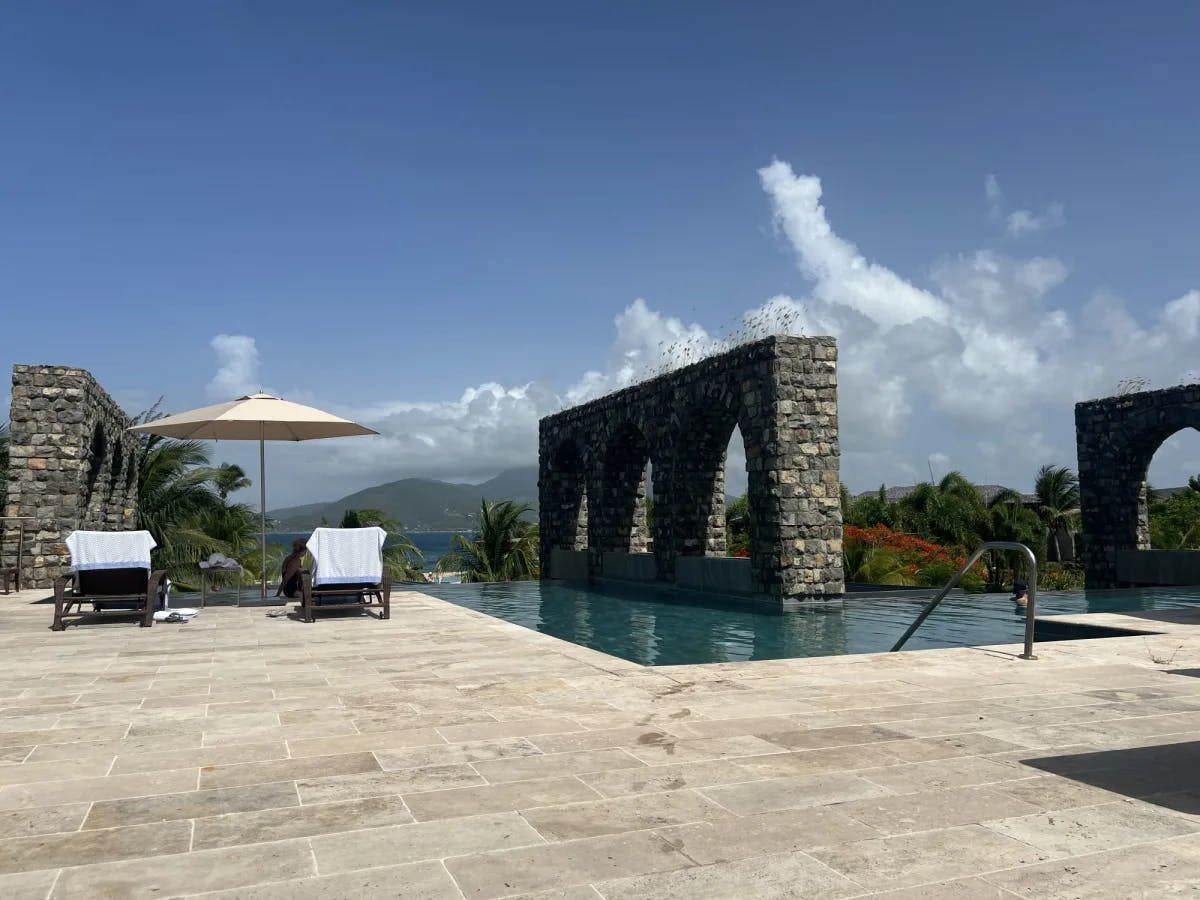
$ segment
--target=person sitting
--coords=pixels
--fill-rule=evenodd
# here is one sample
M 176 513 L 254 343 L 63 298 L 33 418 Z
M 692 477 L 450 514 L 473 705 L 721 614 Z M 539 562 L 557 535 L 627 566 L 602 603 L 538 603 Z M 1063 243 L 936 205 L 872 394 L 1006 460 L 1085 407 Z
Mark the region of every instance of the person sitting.
M 306 552 L 306 542 L 303 538 L 292 541 L 292 553 L 284 559 L 282 565 L 280 586 L 276 596 L 282 595 L 290 599 L 299 599 L 301 592 L 301 574 L 303 567 L 303 559 Z

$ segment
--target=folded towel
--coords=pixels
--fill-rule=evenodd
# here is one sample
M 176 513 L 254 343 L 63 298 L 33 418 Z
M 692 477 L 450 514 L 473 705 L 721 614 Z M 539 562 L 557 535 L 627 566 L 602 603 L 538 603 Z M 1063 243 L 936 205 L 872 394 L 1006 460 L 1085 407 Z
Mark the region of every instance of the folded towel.
M 345 529 L 335 528 L 316 528 L 307 543 L 307 548 L 314 558 L 313 581 L 314 586 L 359 583 L 379 584 L 382 580 L 383 568 L 382 549 L 388 533 L 381 528 L 375 527 Z
M 68 536 L 66 543 L 71 556 L 73 571 L 83 571 L 101 569 L 136 568 L 151 569 L 151 551 L 157 544 L 149 532 L 144 530 L 119 532 L 75 531 Z

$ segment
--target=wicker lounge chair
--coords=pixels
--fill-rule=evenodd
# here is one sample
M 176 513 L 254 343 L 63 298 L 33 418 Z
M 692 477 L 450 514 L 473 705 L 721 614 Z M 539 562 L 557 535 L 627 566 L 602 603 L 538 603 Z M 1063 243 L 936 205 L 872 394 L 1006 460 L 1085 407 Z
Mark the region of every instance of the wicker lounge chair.
M 301 618 L 308 623 L 315 622 L 315 613 L 336 610 L 370 610 L 379 620 L 390 619 L 391 578 L 383 566 L 382 545 L 387 533 L 378 528 L 340 529 L 318 528 L 308 542 L 308 548 L 314 559 L 314 568 L 301 572 Z M 332 553 L 326 553 L 325 547 L 335 542 L 345 548 L 347 541 L 358 545 L 360 559 L 366 558 L 367 564 L 352 570 L 364 578 L 330 576 L 333 566 Z M 321 559 L 324 555 L 326 561 L 323 578 Z M 336 571 L 344 573 L 348 570 L 343 566 Z
M 68 619 L 74 620 L 97 617 L 137 617 L 140 627 L 150 627 L 153 623 L 153 617 L 166 576 L 164 570 L 150 571 L 149 562 L 132 564 L 128 559 L 117 559 L 109 563 L 95 560 L 94 553 L 82 567 L 72 549 L 72 560 L 77 569 L 56 579 L 54 587 L 55 612 L 52 630 L 64 631 Z M 74 532 L 68 540 L 68 547 L 72 546 L 77 537 L 97 534 L 92 532 Z M 153 546 L 153 540 L 146 534 L 148 548 Z M 89 604 L 92 609 L 84 611 L 84 604 Z

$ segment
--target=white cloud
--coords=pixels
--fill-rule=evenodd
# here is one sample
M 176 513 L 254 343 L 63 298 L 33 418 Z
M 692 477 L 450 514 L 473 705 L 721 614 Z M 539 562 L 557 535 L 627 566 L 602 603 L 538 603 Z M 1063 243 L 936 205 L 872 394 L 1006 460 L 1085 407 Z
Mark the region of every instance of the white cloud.
M 776 161 L 759 172 L 776 223 L 810 288 L 805 296 L 778 295 L 745 312 L 732 336 L 664 314 L 638 298 L 614 318 L 614 337 L 606 360 L 567 385 L 485 383 L 467 388 L 454 400 L 386 399 L 356 410 L 335 410 L 379 429 L 381 437 L 314 443 L 298 454 L 282 447 L 277 454 L 286 474 L 274 480 L 272 505 L 338 497 L 354 489 L 407 475 L 481 481 L 504 469 L 536 463 L 539 418 L 705 356 L 740 340 L 777 332 L 835 335 L 839 341 L 839 409 L 844 477 L 855 491 L 929 476 L 924 459 L 940 469 L 952 461 L 971 478 L 1029 489 L 1036 467 L 1047 462 L 1075 465 L 1073 402 L 1112 393 L 1121 379 L 1139 375 L 1162 387 L 1188 377 L 1200 346 L 1200 289 L 1133 315 L 1120 298 L 1100 293 L 1074 312 L 1052 298 L 1069 277 L 1067 265 L 1053 256 L 1012 257 L 992 250 L 948 253 L 931 265 L 925 287 L 867 256 L 834 230 L 821 204 L 821 181 Z M 222 335 L 213 341 L 220 369 L 209 387 L 223 398 L 257 387 L 258 361 L 252 337 Z M 729 490 L 744 486 L 744 459 L 736 444 L 729 457 Z M 1003 204 L 999 184 L 992 177 L 984 184 L 989 200 Z
M 1064 206 L 1057 202 L 1049 204 L 1043 212 L 1039 214 L 1027 209 L 1016 209 L 1006 214 L 1007 202 L 1004 194 L 995 175 L 989 173 L 985 178 L 985 195 L 990 218 L 1004 221 L 1007 234 L 1014 237 L 1046 230 L 1064 225 L 1066 220 Z
M 210 344 L 217 357 L 217 372 L 206 387 L 206 392 L 212 400 L 230 400 L 259 391 L 261 387 L 259 380 L 259 355 L 254 338 L 243 335 L 231 335 L 221 334 L 213 338 Z

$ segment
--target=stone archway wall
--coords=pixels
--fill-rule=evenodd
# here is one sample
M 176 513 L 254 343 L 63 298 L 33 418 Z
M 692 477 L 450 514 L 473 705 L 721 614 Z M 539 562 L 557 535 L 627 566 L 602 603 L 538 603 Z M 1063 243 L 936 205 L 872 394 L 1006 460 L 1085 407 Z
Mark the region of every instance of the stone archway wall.
M 777 336 L 758 341 L 541 420 L 539 432 L 541 571 L 552 578 L 555 550 L 583 550 L 576 512 L 577 476 L 560 447 L 577 447 L 586 486 L 588 573 L 603 576 L 605 559 L 619 536 L 635 554 L 640 534 L 644 534 L 645 483 L 633 487 L 631 474 L 648 459 L 654 475 L 653 570 L 659 581 L 674 582 L 677 559 L 684 556 L 716 556 L 724 554 L 723 486 L 724 444 L 735 423 L 746 441 L 751 518 L 750 582 L 754 593 L 778 597 L 843 593 L 836 354 L 834 338 Z M 614 480 L 613 459 L 628 463 Z
M 1185 428 L 1200 428 L 1200 385 L 1186 385 L 1168 389 L 1117 396 L 1076 404 L 1075 412 L 1081 507 L 1085 549 L 1086 584 L 1090 588 L 1119 587 L 1118 556 L 1126 551 L 1150 550 L 1146 497 L 1146 472 L 1156 451 L 1169 436 Z
M 69 568 L 69 556 L 64 541 L 72 530 L 124 530 L 136 527 L 138 443 L 126 430 L 133 423 L 87 371 L 68 367 L 37 365 L 14 365 L 10 415 L 10 457 L 5 515 L 30 517 L 34 521 L 26 523 L 21 575 L 23 585 L 45 588 Z M 5 547 L 5 559 L 11 559 L 15 548 Z

